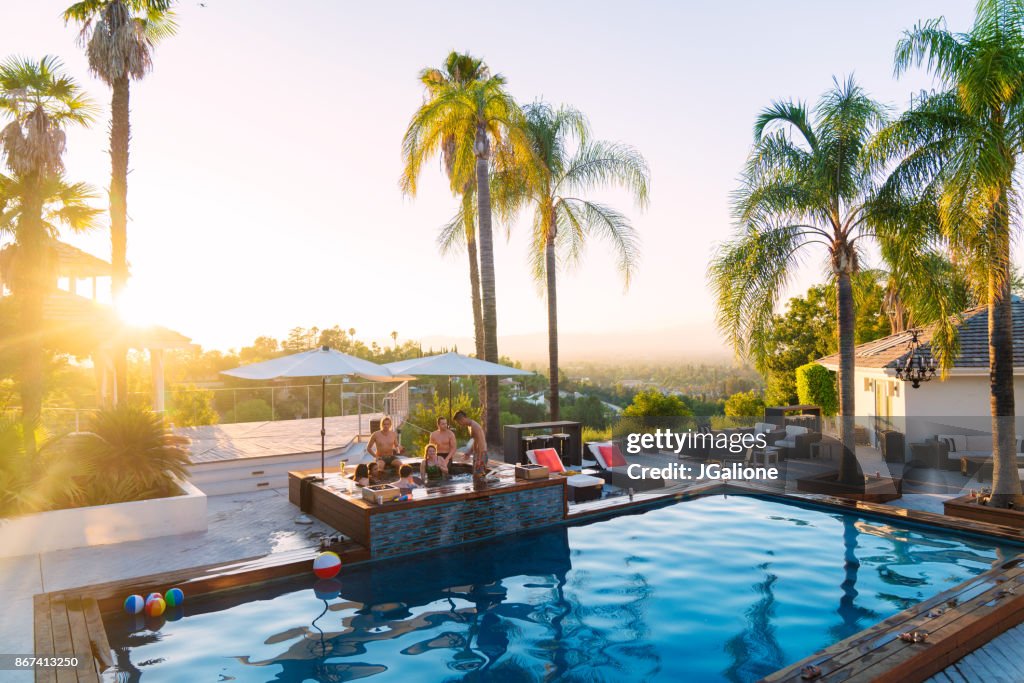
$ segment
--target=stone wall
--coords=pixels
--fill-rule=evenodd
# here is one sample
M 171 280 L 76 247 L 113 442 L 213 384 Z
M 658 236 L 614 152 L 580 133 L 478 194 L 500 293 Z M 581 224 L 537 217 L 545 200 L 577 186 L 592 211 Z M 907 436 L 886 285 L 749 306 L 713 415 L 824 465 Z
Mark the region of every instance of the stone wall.
M 370 521 L 371 555 L 375 558 L 440 548 L 516 532 L 535 527 L 563 521 L 563 486 L 549 486 L 538 488 L 440 504 L 372 515 Z

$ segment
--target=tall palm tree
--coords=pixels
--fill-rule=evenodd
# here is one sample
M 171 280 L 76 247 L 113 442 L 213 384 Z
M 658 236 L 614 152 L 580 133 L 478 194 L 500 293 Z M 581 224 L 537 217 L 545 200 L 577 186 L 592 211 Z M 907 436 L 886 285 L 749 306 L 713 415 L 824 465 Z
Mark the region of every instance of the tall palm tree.
M 447 158 L 452 167 L 453 191 L 463 191 L 466 178 L 475 177 L 477 217 L 475 235 L 478 241 L 480 265 L 481 318 L 483 330 L 483 358 L 498 363 L 496 308 L 490 179 L 491 167 L 505 165 L 507 154 L 529 159 L 531 151 L 523 129 L 522 112 L 505 89 L 505 79 L 480 65 L 476 70 L 476 77 L 442 80 L 428 87 L 428 96 L 409 122 L 403 141 L 403 156 L 406 161 L 406 169 L 403 175 L 403 189 L 412 195 L 423 162 L 448 146 Z M 495 377 L 485 379 L 485 430 L 495 439 L 499 429 L 498 385 Z
M 838 83 L 822 96 L 812 114 L 802 103 L 776 102 L 762 112 L 754 125 L 754 145 L 733 201 L 738 233 L 732 240 L 720 245 L 709 268 L 709 279 L 718 303 L 718 324 L 737 351 L 761 365 L 767 356 L 770 325 L 780 295 L 804 253 L 815 246 L 824 248 L 826 268 L 835 282 L 840 361 L 838 374 L 840 439 L 843 445 L 839 475 L 842 482 L 850 484 L 863 483 L 855 456 L 854 423 L 854 374 L 855 306 L 852 279 L 861 266 L 862 240 L 876 233 L 869 223 L 874 189 L 864 150 L 872 133 L 887 121 L 885 108 L 868 97 L 852 79 Z
M 1024 504 L 1015 453 L 1011 279 L 1012 214 L 1021 209 L 1015 171 L 1024 146 L 1024 3 L 1019 0 L 979 0 L 973 29 L 968 33 L 951 33 L 941 19 L 926 21 L 906 32 L 895 49 L 895 72 L 900 76 L 910 67 L 924 65 L 941 86 L 938 91 L 915 96 L 910 109 L 879 134 L 872 151 L 882 161 L 896 164 L 882 191 L 893 196 L 917 196 L 934 208 L 928 222 L 944 241 L 981 299 L 988 303 L 989 331 L 990 402 L 995 460 L 992 505 Z M 944 325 L 944 363 L 948 366 L 956 354 L 956 320 L 948 316 L 939 321 Z
M 440 152 L 452 192 L 460 196 L 461 208 L 457 215 L 458 241 L 465 244 L 468 258 L 476 354 L 480 359 L 484 357 L 484 341 L 479 263 L 474 215 L 476 182 L 470 147 L 460 142 L 453 130 L 440 142 Z M 449 89 L 465 87 L 472 83 L 489 77 L 489 69 L 481 60 L 470 55 L 451 51 L 441 68 L 427 68 L 421 71 L 420 78 L 426 90 L 427 101 L 442 94 Z M 407 195 L 414 196 L 419 173 L 427 158 L 423 154 L 432 155 L 436 150 L 427 150 L 421 147 L 403 148 L 406 159 L 400 186 Z M 440 245 L 443 253 L 452 245 L 449 241 Z M 485 400 L 483 385 L 481 385 L 481 398 Z
M 64 22 L 75 21 L 81 25 L 79 40 L 86 50 L 90 70 L 112 88 L 110 137 L 111 179 L 109 196 L 110 206 L 112 257 L 112 294 L 116 302 L 121 297 L 128 279 L 127 248 L 127 184 L 130 132 L 130 81 L 142 79 L 153 67 L 152 54 L 154 46 L 158 41 L 173 34 L 176 28 L 171 10 L 174 0 L 80 0 L 64 11 Z M 127 399 L 127 349 L 121 347 L 115 355 L 116 400 L 122 401 Z
M 639 258 L 639 239 L 628 218 L 613 208 L 584 198 L 587 192 L 601 187 L 618 186 L 631 192 L 640 206 L 645 207 L 648 200 L 649 170 L 643 157 L 633 148 L 620 144 L 591 140 L 586 118 L 577 110 L 564 106 L 557 109 L 540 102 L 525 107 L 526 128 L 534 154 L 533 159 L 540 167 L 532 175 L 512 171 L 527 183 L 509 182 L 507 190 L 518 195 L 518 201 L 533 208 L 532 242 L 530 254 L 533 276 L 546 287 L 548 315 L 550 396 L 550 420 L 559 420 L 558 330 L 556 274 L 560 255 L 563 263 L 577 263 L 588 240 L 596 236 L 610 241 L 617 255 L 619 272 L 628 288 Z
M 3 180 L 4 227 L 13 234 L 18 249 L 17 264 L 11 285 L 20 318 L 19 368 L 25 453 L 31 457 L 36 453 L 35 431 L 40 417 L 43 394 L 44 353 L 42 344 L 43 308 L 46 293 L 54 284 L 46 267 L 48 247 L 53 236 L 53 225 L 49 218 L 63 222 L 74 215 L 61 216 L 47 211 L 47 200 L 52 199 L 62 173 L 65 142 L 64 125 L 84 124 L 91 120 L 92 107 L 73 80 L 62 73 L 63 66 L 57 58 L 48 56 L 38 61 L 15 57 L 0 64 L 0 115 L 11 120 L 0 132 L 0 151 L 12 176 Z

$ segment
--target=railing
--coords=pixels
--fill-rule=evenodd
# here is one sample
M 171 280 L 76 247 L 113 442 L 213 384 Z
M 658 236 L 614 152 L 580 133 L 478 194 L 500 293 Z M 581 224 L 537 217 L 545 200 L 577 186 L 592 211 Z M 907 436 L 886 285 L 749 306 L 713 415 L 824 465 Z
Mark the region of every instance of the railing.
M 214 394 L 212 402 L 222 424 L 238 422 L 240 417 L 249 420 L 247 415 L 238 415 L 238 405 L 253 399 L 260 399 L 269 404 L 269 416 L 257 417 L 259 421 L 267 420 L 274 421 L 320 417 L 322 384 L 305 385 L 266 385 L 210 389 L 200 388 L 183 390 L 187 394 L 193 393 Z M 358 416 L 359 433 L 364 434 L 364 415 L 386 413 L 393 417 L 396 429 L 409 417 L 410 401 L 408 381 L 403 381 L 387 391 L 383 390 L 384 384 L 373 382 L 347 382 L 327 385 L 327 416 Z M 61 408 L 43 406 L 42 419 L 45 428 L 54 433 L 81 431 L 85 426 L 85 418 L 95 412 L 97 408 Z M 21 412 L 17 406 L 0 410 L 5 417 L 17 418 Z M 168 389 L 166 397 L 167 412 L 173 411 L 175 390 Z M 140 393 L 131 394 L 148 403 L 151 393 Z

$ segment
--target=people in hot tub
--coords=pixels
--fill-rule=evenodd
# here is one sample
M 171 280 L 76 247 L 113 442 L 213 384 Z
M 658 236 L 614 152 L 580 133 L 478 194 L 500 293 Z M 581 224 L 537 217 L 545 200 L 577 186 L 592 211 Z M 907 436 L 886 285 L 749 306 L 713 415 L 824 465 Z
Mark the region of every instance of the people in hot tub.
M 426 446 L 420 468 L 420 474 L 422 479 L 426 481 L 436 481 L 449 476 L 448 465 L 451 458 L 451 453 L 444 457 L 438 454 L 438 445 L 432 442 Z
M 408 465 L 403 465 L 399 471 L 400 478 L 394 485 L 398 487 L 402 495 L 410 494 L 413 489 L 417 488 L 421 485 L 414 476 L 412 467 Z
M 357 486 L 364 487 L 370 485 L 370 476 L 369 467 L 364 462 L 357 465 L 353 479 Z

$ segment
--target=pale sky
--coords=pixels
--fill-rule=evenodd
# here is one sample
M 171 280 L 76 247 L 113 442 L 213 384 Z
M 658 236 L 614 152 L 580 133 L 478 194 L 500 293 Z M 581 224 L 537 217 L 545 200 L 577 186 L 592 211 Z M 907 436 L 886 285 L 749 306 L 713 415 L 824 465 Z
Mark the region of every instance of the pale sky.
M 622 194 L 602 191 L 592 196 L 628 212 L 642 238 L 643 260 L 634 284 L 624 293 L 607 245 L 593 243 L 580 269 L 559 275 L 560 327 L 566 333 L 662 335 L 682 352 L 720 347 L 704 273 L 714 243 L 730 235 L 729 197 L 749 147 L 754 116 L 774 98 L 816 99 L 838 77 L 852 73 L 875 98 L 900 107 L 929 80 L 918 72 L 897 81 L 892 78 L 892 50 L 902 31 L 921 20 L 944 14 L 954 30 L 969 30 L 974 2 L 920 1 L 679 3 L 675 2 L 526 2 L 468 5 L 464 2 L 356 3 L 317 1 L 189 0 L 178 5 L 179 34 L 157 47 L 154 72 L 132 87 L 129 255 L 134 275 L 130 285 L 135 316 L 175 328 L 208 348 L 239 347 L 262 333 L 282 337 L 294 326 L 354 326 L 360 337 L 383 339 L 394 329 L 401 339 L 472 335 L 466 257 L 440 258 L 434 245 L 438 229 L 457 208 L 437 163 L 427 167 L 417 199 L 403 198 L 399 189 L 401 137 L 423 94 L 416 76 L 421 67 L 438 65 L 451 48 L 481 56 L 523 104 L 538 97 L 574 106 L 588 115 L 595 138 L 631 143 L 647 157 L 652 173 L 651 208 L 642 214 Z M 73 28 L 59 18 L 67 0 L 4 0 L 0 39 L 4 55 L 57 55 L 104 110 L 93 129 L 70 131 L 66 159 L 69 179 L 90 182 L 104 193 L 109 182 L 108 141 L 109 89 L 89 74 Z M 499 335 L 525 335 L 546 330 L 546 304 L 528 277 L 526 223 L 515 227 L 510 242 L 495 234 Z M 109 236 L 101 232 L 69 241 L 109 259 Z M 802 273 L 798 289 L 821 278 L 817 263 Z

